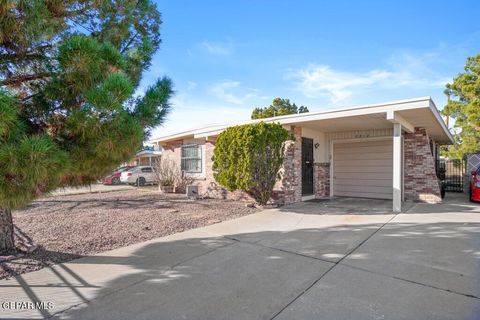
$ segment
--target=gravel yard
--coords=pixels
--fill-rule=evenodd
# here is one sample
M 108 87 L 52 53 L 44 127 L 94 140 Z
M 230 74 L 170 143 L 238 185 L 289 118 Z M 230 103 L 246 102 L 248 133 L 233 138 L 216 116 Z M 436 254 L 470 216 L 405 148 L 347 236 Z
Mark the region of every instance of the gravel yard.
M 161 194 L 155 191 L 131 190 L 114 192 L 65 196 L 55 196 L 37 200 L 22 210 L 16 211 L 13 215 L 17 236 L 20 240 L 38 245 L 38 249 L 22 258 L 0 263 L 0 279 L 11 276 L 40 269 L 46 266 L 109 250 L 187 230 L 255 213 L 258 209 L 246 207 L 244 202 L 211 199 L 199 200 L 188 200 L 183 195 L 171 194 Z

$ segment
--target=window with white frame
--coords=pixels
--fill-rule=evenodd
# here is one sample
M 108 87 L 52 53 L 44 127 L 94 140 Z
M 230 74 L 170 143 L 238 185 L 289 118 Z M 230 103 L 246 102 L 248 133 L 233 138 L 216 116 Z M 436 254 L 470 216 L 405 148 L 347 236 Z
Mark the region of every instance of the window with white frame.
M 202 173 L 202 154 L 200 145 L 192 144 L 187 145 L 183 145 L 181 151 L 181 170 L 190 173 Z

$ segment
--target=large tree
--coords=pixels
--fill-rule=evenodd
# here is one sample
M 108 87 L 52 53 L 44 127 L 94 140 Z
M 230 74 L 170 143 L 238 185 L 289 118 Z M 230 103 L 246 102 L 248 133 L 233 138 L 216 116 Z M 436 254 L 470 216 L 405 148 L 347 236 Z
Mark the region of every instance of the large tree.
M 167 78 L 159 79 L 139 96 L 133 95 L 139 84 L 143 72 L 150 66 L 151 58 L 160 45 L 160 14 L 151 0 L 5 0 L 0 3 L 0 254 L 14 250 L 14 232 L 11 210 L 25 205 L 40 195 L 60 186 L 87 184 L 98 179 L 120 163 L 129 159 L 140 146 L 153 127 L 161 124 L 170 107 L 168 101 L 172 94 L 171 81 Z
M 296 103 L 291 103 L 289 99 L 275 98 L 269 106 L 262 108 L 258 107 L 253 110 L 251 117 L 251 119 L 260 119 L 291 114 L 295 114 L 300 113 L 309 112 L 308 108 L 304 106 L 297 107 Z
M 458 74 L 454 79 L 452 83 L 447 84 L 445 92 L 448 97 L 448 102 L 443 110 L 443 114 L 450 117 L 455 121 L 454 125 L 457 130 L 454 136 L 456 141 L 455 145 L 449 147 L 447 151 L 448 155 L 455 158 L 462 158 L 466 154 L 480 151 L 480 54 L 476 56 L 468 58 L 463 73 Z

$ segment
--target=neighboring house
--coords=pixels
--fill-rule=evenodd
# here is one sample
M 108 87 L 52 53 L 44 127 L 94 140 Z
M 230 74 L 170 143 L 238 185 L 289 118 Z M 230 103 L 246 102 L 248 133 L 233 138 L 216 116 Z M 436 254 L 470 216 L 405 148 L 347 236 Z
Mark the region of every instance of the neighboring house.
M 125 165 L 142 166 L 154 166 L 159 160 L 160 162 L 162 152 L 161 149 L 158 144 L 156 144 L 152 146 L 144 146 L 141 150 L 136 153 L 135 158 L 125 164 Z
M 439 144 L 453 144 L 453 140 L 431 97 L 413 99 L 327 111 L 303 113 L 258 120 L 250 120 L 240 124 L 256 123 L 260 121 L 280 123 L 293 134 L 295 141 L 289 141 L 286 147 L 282 178 L 276 185 L 274 201 L 283 204 L 288 204 L 314 198 L 337 196 L 392 199 L 394 211 L 400 211 L 402 200 L 422 201 L 433 203 L 441 201 L 440 190 L 436 175 L 435 167 Z M 228 193 L 217 185 L 214 179 L 212 169 L 212 158 L 216 138 L 228 125 L 199 129 L 155 139 L 150 142 L 163 148 L 162 157 L 168 157 L 176 161 L 185 173 L 194 177 L 200 194 L 223 197 L 243 195 Z

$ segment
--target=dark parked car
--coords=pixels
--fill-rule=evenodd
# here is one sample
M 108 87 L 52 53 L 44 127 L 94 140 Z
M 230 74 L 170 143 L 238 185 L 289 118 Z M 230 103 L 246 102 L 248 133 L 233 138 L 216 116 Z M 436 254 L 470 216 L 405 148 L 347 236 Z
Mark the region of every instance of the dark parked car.
M 471 173 L 470 190 L 470 200 L 476 202 L 480 202 L 480 166 L 477 170 L 473 170 Z
M 123 166 L 125 167 L 121 167 L 116 170 L 110 175 L 104 178 L 103 184 L 106 185 L 116 185 L 121 184 L 120 178 L 121 174 L 121 172 L 128 170 L 134 167 L 135 166 Z

